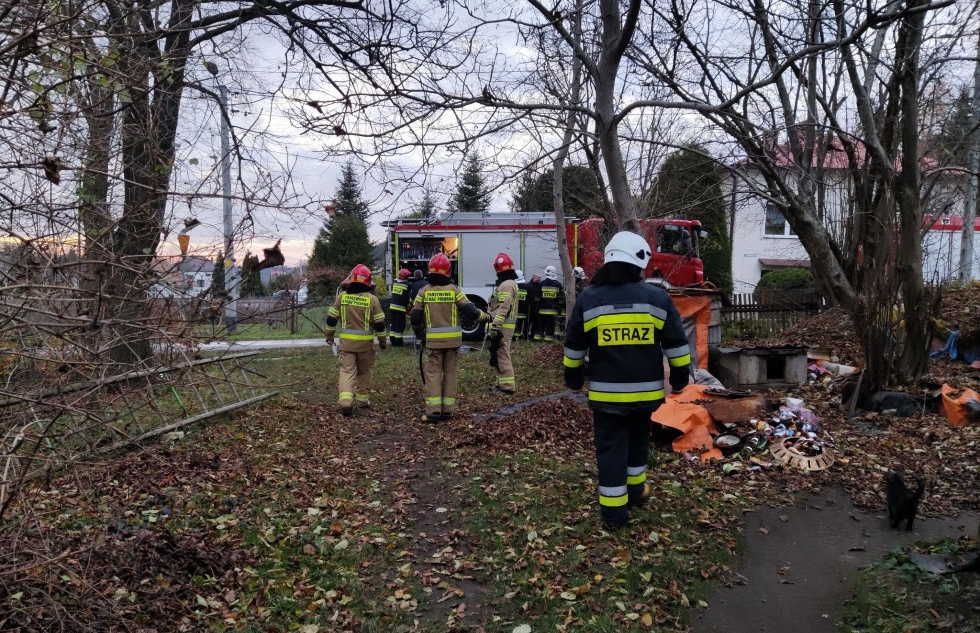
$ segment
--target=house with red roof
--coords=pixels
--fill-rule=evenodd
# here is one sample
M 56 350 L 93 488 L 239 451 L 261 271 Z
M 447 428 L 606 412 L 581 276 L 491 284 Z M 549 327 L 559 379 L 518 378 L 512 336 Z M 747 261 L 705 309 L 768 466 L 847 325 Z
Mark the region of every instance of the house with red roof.
M 733 248 L 732 269 L 735 293 L 751 293 L 764 273 L 780 268 L 791 267 L 810 268 L 810 258 L 775 200 L 767 196 L 765 183 L 758 167 L 747 159 L 731 166 L 723 187 Z M 923 230 L 923 273 L 927 283 L 938 283 L 957 278 L 959 271 L 959 250 L 962 237 L 964 193 L 968 175 L 965 170 L 956 168 L 940 169 L 935 160 L 924 158 L 923 163 L 923 182 L 929 193 Z M 807 175 L 796 166 L 785 144 L 775 147 L 777 163 L 792 178 L 810 178 L 814 181 L 815 204 L 831 237 L 840 244 L 846 244 L 850 218 L 854 207 L 852 199 L 853 187 L 848 156 L 838 142 L 830 142 L 823 150 L 822 160 L 813 159 L 820 166 Z M 980 221 L 977 221 L 974 251 L 975 257 L 980 257 Z M 863 163 L 864 147 L 857 143 L 855 151 L 858 161 Z M 974 260 L 972 277 L 980 279 L 980 262 Z

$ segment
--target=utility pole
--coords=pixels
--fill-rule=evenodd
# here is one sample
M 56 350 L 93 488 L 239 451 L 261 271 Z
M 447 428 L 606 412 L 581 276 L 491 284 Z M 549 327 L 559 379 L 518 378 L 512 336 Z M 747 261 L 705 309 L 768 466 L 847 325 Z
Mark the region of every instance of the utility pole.
M 231 186 L 230 131 L 227 118 L 228 108 L 227 88 L 219 82 L 218 87 L 220 99 L 221 141 L 221 163 L 223 195 L 224 254 L 226 303 L 224 312 L 226 328 L 229 332 L 234 332 L 236 328 L 237 314 L 236 300 L 239 289 L 239 276 L 234 274 L 234 252 L 233 241 L 234 225 L 232 215 Z
M 969 283 L 973 280 L 974 257 L 974 225 L 977 212 L 977 199 L 980 188 L 980 123 L 980 41 L 978 41 L 978 57 L 975 67 L 973 92 L 970 107 L 970 115 L 967 129 L 970 133 L 966 145 L 969 149 L 968 169 L 969 173 L 968 183 L 966 188 L 960 256 L 959 278 L 960 282 Z

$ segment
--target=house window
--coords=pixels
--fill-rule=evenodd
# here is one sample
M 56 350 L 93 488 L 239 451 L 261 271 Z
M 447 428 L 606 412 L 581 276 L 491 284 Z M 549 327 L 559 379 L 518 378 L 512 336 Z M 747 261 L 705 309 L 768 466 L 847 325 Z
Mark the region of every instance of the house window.
M 765 226 L 764 229 L 765 235 L 778 236 L 786 236 L 795 235 L 784 215 L 781 211 L 775 204 L 770 202 L 766 206 Z

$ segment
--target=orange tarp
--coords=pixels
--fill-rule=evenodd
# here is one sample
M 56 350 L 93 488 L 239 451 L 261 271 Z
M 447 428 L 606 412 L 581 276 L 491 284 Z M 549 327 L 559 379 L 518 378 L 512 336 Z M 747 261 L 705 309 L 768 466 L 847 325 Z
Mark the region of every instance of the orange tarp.
M 944 413 L 947 418 L 953 427 L 964 427 L 970 424 L 972 411 L 969 406 L 970 401 L 973 400 L 980 403 L 980 395 L 975 391 L 968 389 L 955 389 L 946 384 L 942 385 L 942 401 Z
M 707 370 L 709 359 L 708 341 L 709 337 L 709 324 L 711 317 L 712 294 L 686 295 L 671 291 L 670 296 L 682 319 L 693 319 L 695 324 L 698 367 Z
M 695 401 L 712 398 L 704 393 L 706 386 L 690 384 L 681 393 L 668 395 L 664 404 L 651 415 L 651 420 L 664 426 L 676 429 L 683 434 L 672 442 L 673 451 L 681 453 L 691 451 L 700 453 L 701 460 L 719 459 L 723 456 L 721 451 L 714 447 L 712 434 L 717 434 L 714 422 L 707 410 Z

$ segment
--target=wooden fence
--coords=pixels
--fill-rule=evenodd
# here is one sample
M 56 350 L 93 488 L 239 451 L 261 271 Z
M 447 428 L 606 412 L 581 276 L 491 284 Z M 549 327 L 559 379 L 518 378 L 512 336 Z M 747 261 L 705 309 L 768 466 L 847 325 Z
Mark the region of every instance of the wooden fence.
M 769 333 L 780 332 L 796 325 L 825 310 L 827 306 L 823 300 L 802 302 L 769 300 L 760 303 L 752 294 L 732 294 L 731 301 L 732 305 L 721 309 L 722 323 L 731 323 L 743 321 L 754 322 L 761 328 L 768 329 Z

